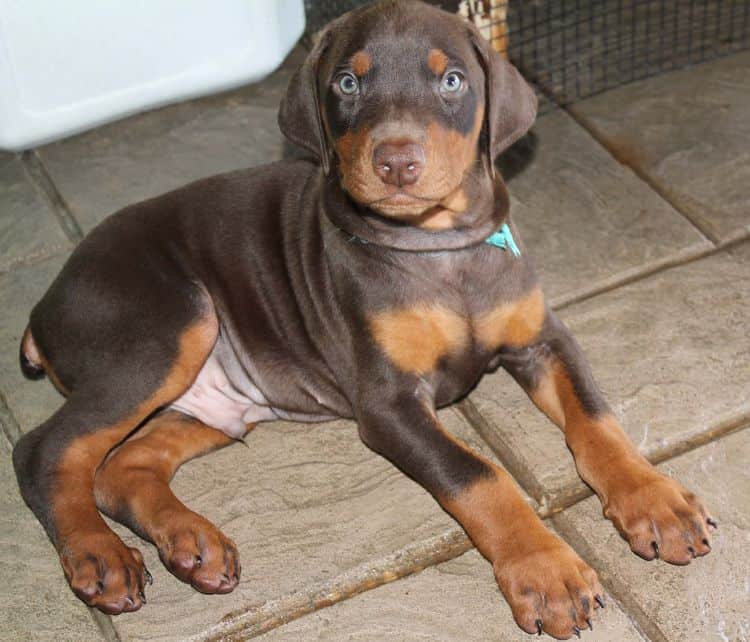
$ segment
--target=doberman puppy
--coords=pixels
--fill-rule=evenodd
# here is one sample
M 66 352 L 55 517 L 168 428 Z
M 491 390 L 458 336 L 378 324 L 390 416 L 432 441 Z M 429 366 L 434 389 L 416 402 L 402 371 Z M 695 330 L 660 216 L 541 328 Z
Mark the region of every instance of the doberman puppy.
M 603 594 L 595 572 L 539 521 L 508 474 L 449 435 L 441 426 L 435 410 L 460 398 L 489 368 L 506 367 L 535 403 L 563 432 L 582 478 L 596 491 L 609 517 L 637 555 L 683 564 L 709 551 L 711 519 L 695 496 L 657 471 L 635 450 L 600 394 L 576 342 L 545 303 L 528 254 L 509 215 L 509 199 L 493 160 L 531 127 L 536 111 L 535 95 L 516 70 L 492 50 L 473 27 L 443 11 L 416 1 L 388 0 L 350 13 L 331 23 L 292 80 L 279 112 L 283 134 L 317 158 L 282 162 L 213 177 L 125 209 L 105 220 L 82 241 L 33 312 L 21 346 L 21 365 L 28 377 L 47 375 L 67 400 L 52 417 L 20 440 L 13 454 L 22 495 L 47 530 L 73 591 L 86 603 L 112 614 L 141 608 L 148 574 L 139 551 L 128 547 L 104 524 L 100 510 L 157 545 L 162 561 L 175 576 L 207 594 L 232 591 L 241 569 L 235 545 L 212 524 L 183 505 L 170 491 L 169 481 L 182 462 L 240 439 L 255 423 L 280 418 L 312 422 L 338 417 L 355 418 L 363 441 L 427 489 L 463 527 L 492 567 L 520 628 L 565 639 L 587 625 Z

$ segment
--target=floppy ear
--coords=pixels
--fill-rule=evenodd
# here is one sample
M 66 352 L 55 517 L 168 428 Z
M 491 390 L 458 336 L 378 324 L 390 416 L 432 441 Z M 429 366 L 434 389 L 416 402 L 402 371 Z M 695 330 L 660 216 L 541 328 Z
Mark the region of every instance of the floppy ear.
M 302 65 L 292 77 L 280 105 L 278 121 L 281 132 L 293 143 L 311 152 L 320 159 L 324 171 L 327 176 L 330 170 L 330 154 L 321 117 L 318 90 L 318 72 L 321 58 L 330 41 L 330 30 L 326 30 L 321 36 Z
M 504 59 L 481 34 L 471 29 L 471 37 L 484 68 L 485 76 L 485 117 L 488 135 L 488 151 L 491 168 L 495 158 L 527 132 L 535 120 L 537 109 L 537 99 L 534 92 L 515 67 Z

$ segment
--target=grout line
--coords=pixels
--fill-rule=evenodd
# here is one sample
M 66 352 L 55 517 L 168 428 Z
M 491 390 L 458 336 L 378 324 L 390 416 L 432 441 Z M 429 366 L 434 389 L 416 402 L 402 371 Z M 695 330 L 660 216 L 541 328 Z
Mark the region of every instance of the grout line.
M 468 396 L 456 404 L 457 408 L 471 426 L 488 445 L 504 467 L 527 494 L 533 498 L 539 505 L 541 510 L 543 506 L 542 501 L 544 496 L 543 487 L 536 478 L 531 469 L 525 465 L 524 460 L 505 444 L 500 433 L 493 428 L 491 424 L 481 413 Z
M 0 428 L 2 429 L 2 433 L 6 436 L 12 446 L 14 446 L 20 438 L 22 434 L 19 424 L 9 407 L 3 394 L 0 391 Z
M 723 438 L 733 433 L 738 432 L 750 427 L 750 404 L 746 404 L 740 411 L 733 411 L 720 417 L 718 421 L 706 430 L 700 432 L 688 437 L 680 442 L 660 448 L 656 448 L 645 455 L 654 466 L 697 449 L 712 442 Z
M 20 157 L 29 178 L 51 207 L 64 232 L 71 242 L 76 244 L 84 238 L 84 233 L 61 194 L 57 189 L 44 164 L 36 150 L 29 150 L 21 153 Z
M 227 642 L 233 640 L 245 640 L 262 634 L 324 607 L 330 606 L 364 592 L 420 571 L 426 568 L 455 558 L 470 550 L 473 546 L 463 530 L 457 526 L 447 531 L 394 552 L 374 562 L 368 562 L 347 571 L 320 585 L 309 586 L 294 593 L 272 600 L 260 605 L 251 606 L 226 615 L 221 621 L 187 640 L 195 642 Z
M 703 236 L 716 245 L 721 244 L 721 239 L 707 224 L 691 213 L 684 207 L 674 192 L 644 169 L 637 161 L 634 154 L 625 150 L 623 145 L 615 144 L 606 134 L 578 109 L 576 105 L 568 104 L 534 74 L 530 73 L 527 69 L 523 68 L 518 70 L 539 89 L 540 93 L 570 117 L 621 165 L 628 168 L 655 193 L 687 221 Z
M 121 642 L 121 638 L 112 621 L 112 617 L 92 607 L 88 607 L 88 609 L 92 618 L 102 634 L 106 642 Z
M 717 244 L 713 244 L 707 240 L 647 265 L 644 270 L 642 265 L 604 280 L 594 287 L 588 290 L 580 290 L 551 300 L 550 305 L 555 310 L 560 310 L 628 285 L 675 268 L 687 265 L 734 248 L 750 241 L 750 229 L 739 231 Z
M 0 264 L 0 275 L 6 274 L 19 267 L 29 267 L 45 261 L 50 258 L 59 254 L 64 251 L 70 251 L 71 247 L 70 243 L 55 243 L 35 252 L 26 255 L 15 257 L 6 263 Z
M 643 636 L 651 642 L 669 642 L 667 636 L 641 607 L 627 586 L 619 577 L 607 570 L 603 560 L 598 557 L 595 552 L 578 530 L 567 514 L 559 514 L 552 518 L 552 523 L 555 529 L 591 567 L 596 569 L 602 583 L 610 595 Z
M 549 305 L 555 310 L 560 310 L 628 285 L 645 279 L 675 267 L 679 267 L 701 259 L 721 251 L 725 247 L 715 245 L 706 239 L 698 243 L 645 265 L 639 265 L 602 280 L 591 288 L 574 291 L 551 300 Z

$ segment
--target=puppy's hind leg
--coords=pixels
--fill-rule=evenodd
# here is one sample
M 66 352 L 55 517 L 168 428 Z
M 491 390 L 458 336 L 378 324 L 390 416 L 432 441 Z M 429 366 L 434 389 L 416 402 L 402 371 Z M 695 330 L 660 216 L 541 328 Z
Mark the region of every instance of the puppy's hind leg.
M 144 584 L 147 575 L 140 553 L 126 546 L 108 527 L 97 510 L 93 491 L 96 470 L 111 450 L 157 409 L 171 402 L 189 387 L 213 347 L 218 329 L 215 315 L 197 318 L 171 340 L 164 340 L 165 354 L 172 353 L 166 365 L 160 364 L 154 376 L 154 364 L 144 360 L 138 349 L 139 336 L 134 336 L 130 354 L 124 352 L 120 355 L 116 370 L 93 367 L 77 378 L 64 405 L 47 421 L 23 437 L 14 448 L 13 459 L 22 495 L 45 528 L 57 550 L 66 576 L 75 594 L 89 605 L 111 614 L 139 609 L 142 604 Z M 120 334 L 127 335 L 127 327 L 119 326 Z
M 239 580 L 240 572 L 239 556 L 234 543 L 209 521 L 186 507 L 171 491 L 169 482 L 180 466 L 191 459 L 235 442 L 229 436 L 177 411 L 169 410 L 156 416 L 110 455 L 96 474 L 95 494 L 99 508 L 157 546 L 161 558 L 168 570 L 181 580 L 206 593 L 227 593 L 234 589 Z

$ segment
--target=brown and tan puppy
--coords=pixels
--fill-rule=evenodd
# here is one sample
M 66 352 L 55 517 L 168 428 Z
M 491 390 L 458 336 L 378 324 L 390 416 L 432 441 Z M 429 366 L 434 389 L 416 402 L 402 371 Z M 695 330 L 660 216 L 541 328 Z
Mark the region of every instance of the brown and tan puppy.
M 535 117 L 536 97 L 518 73 L 461 19 L 417 2 L 387 1 L 350 13 L 330 25 L 290 84 L 280 112 L 281 131 L 317 159 L 282 162 L 214 177 L 128 208 L 107 219 L 80 244 L 33 312 L 21 348 L 21 366 L 30 377 L 46 374 L 66 397 L 63 407 L 16 445 L 14 459 L 22 495 L 47 530 L 74 592 L 86 603 L 111 614 L 140 609 L 148 576 L 139 551 L 126 547 L 99 516 L 101 510 L 155 544 L 167 569 L 202 592 L 229 592 L 241 575 L 237 548 L 214 525 L 185 507 L 169 490 L 170 478 L 184 461 L 239 439 L 257 422 L 284 418 L 302 421 L 355 418 L 363 441 L 425 487 L 462 525 L 488 561 L 521 629 L 567 638 L 587 625 L 603 594 L 595 572 L 540 522 L 507 474 L 451 437 L 441 426 L 435 410 L 466 394 L 486 370 L 503 365 L 563 432 L 582 478 L 598 493 L 606 514 L 638 555 L 683 564 L 709 551 L 711 519 L 694 495 L 655 470 L 632 446 L 597 389 L 579 347 L 545 303 L 528 255 L 509 216 L 506 188 L 494 169 L 494 159 L 529 129 Z

